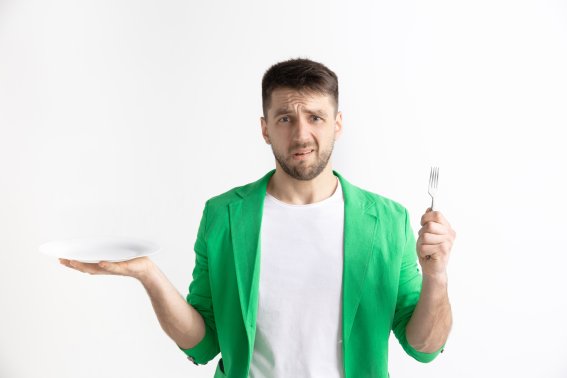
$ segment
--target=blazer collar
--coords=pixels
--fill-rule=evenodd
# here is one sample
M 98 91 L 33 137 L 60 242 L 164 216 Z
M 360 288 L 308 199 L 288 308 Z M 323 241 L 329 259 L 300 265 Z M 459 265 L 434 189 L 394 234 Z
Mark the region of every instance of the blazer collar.
M 240 198 L 229 204 L 229 217 L 237 279 L 242 315 L 245 323 L 249 341 L 249 347 L 253 349 L 258 303 L 260 256 L 260 234 L 264 201 L 269 180 L 274 173 L 275 168 L 255 182 L 236 189 L 236 193 Z M 374 203 L 374 198 L 368 193 L 351 184 L 341 175 L 333 169 L 333 174 L 339 178 L 344 198 L 344 244 L 343 287 L 343 346 L 347 343 L 351 332 L 366 276 L 367 268 L 372 256 L 373 242 L 378 224 L 378 217 Z

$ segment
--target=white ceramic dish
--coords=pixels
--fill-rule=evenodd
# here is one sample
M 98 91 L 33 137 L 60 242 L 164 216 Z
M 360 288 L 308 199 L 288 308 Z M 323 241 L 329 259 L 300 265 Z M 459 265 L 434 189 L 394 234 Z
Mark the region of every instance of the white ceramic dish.
M 160 250 L 159 246 L 155 243 L 140 239 L 135 238 L 108 236 L 102 237 L 76 238 L 72 239 L 51 241 L 43 244 L 38 248 L 40 252 L 54 257 L 93 263 L 104 261 L 117 262 L 130 260 L 139 257 L 152 255 L 156 253 Z

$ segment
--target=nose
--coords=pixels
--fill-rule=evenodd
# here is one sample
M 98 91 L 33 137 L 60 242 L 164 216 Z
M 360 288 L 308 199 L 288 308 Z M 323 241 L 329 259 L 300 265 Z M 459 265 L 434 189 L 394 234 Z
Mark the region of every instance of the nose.
M 310 140 L 310 134 L 311 132 L 309 122 L 303 117 L 298 117 L 298 119 L 295 126 L 295 134 L 294 136 L 296 140 Z

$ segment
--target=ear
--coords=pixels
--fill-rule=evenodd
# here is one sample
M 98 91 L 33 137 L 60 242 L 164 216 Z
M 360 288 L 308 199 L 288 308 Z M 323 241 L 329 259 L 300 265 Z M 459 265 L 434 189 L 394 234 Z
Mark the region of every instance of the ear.
M 337 140 L 342 134 L 342 128 L 343 124 L 342 113 L 341 111 L 338 111 L 335 120 L 335 126 L 334 130 L 335 136 L 335 140 Z
M 260 117 L 261 125 L 262 135 L 267 145 L 271 144 L 269 136 L 268 131 L 267 123 L 264 117 L 262 117 L 264 116 Z

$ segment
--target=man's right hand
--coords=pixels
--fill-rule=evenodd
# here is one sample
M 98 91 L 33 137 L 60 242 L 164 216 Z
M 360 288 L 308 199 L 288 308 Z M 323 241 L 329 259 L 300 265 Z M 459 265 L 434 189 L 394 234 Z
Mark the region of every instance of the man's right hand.
M 98 263 L 86 263 L 73 260 L 63 259 L 59 259 L 61 264 L 84 273 L 95 274 L 104 274 L 128 276 L 141 280 L 151 269 L 153 262 L 147 257 L 143 256 L 128 261 L 116 262 L 102 261 Z
M 152 260 L 145 256 L 126 261 L 118 262 L 102 261 L 98 263 L 84 263 L 75 260 L 59 259 L 61 264 L 73 269 L 90 274 L 106 274 L 128 276 L 138 279 L 146 290 L 150 298 L 155 312 L 162 328 L 171 339 L 179 346 L 184 349 L 192 348 L 205 337 L 205 323 L 201 314 L 185 300 Z

